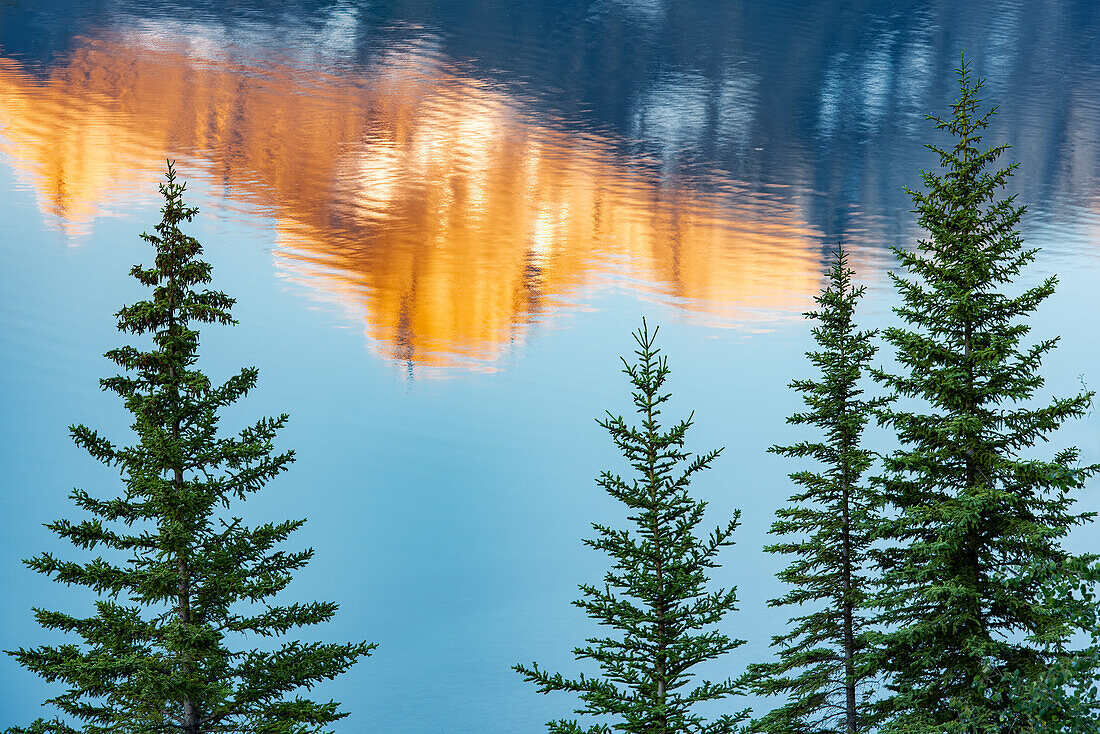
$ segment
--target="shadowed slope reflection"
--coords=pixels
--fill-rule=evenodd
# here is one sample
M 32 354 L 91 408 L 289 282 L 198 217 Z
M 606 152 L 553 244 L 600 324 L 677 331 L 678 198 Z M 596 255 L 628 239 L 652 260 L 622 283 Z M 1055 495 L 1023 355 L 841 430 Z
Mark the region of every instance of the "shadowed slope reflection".
M 0 60 L 0 143 L 38 191 L 41 207 L 76 231 L 137 188 L 150 188 L 166 155 L 184 156 L 239 204 L 273 215 L 278 231 L 277 258 L 287 272 L 363 315 L 367 332 L 382 355 L 416 366 L 490 366 L 533 318 L 561 307 L 583 288 L 617 280 L 719 324 L 748 326 L 800 313 L 820 280 L 819 243 L 791 204 L 724 181 L 703 189 L 666 180 L 650 162 L 617 155 L 615 141 L 540 120 L 532 106 L 444 62 L 429 38 L 391 51 L 357 74 L 326 72 L 273 56 L 239 64 L 227 47 L 182 36 L 138 32 L 86 42 L 40 80 L 10 60 Z

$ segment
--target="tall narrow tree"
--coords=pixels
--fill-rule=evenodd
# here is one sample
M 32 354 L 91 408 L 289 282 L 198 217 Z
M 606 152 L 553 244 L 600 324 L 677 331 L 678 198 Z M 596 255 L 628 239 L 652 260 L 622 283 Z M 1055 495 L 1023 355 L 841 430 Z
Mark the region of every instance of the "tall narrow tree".
M 134 734 L 175 733 L 306 734 L 346 716 L 335 702 L 317 703 L 287 694 L 344 672 L 374 645 L 288 642 L 273 652 L 229 650 L 226 635 L 246 633 L 267 637 L 331 619 L 338 605 L 328 602 L 269 605 L 251 615 L 240 605 L 267 599 L 284 589 L 313 555 L 313 549 L 290 553 L 272 548 L 305 523 L 303 519 L 247 528 L 238 517 L 223 518 L 220 509 L 257 491 L 288 467 L 294 452 L 273 453 L 273 439 L 288 417 L 264 418 L 232 437 L 218 436 L 219 411 L 237 401 L 257 384 L 257 369 L 249 367 L 217 387 L 196 367 L 199 323 L 231 324 L 232 299 L 219 292 L 199 289 L 211 280 L 211 265 L 199 260 L 201 245 L 178 229 L 198 212 L 183 203 L 184 189 L 169 162 L 166 183 L 159 186 L 165 202 L 155 234 L 141 236 L 156 248 L 153 267 L 134 266 L 130 274 L 153 290 L 152 298 L 123 308 L 117 314 L 120 331 L 153 337 L 150 350 L 125 345 L 106 354 L 126 373 L 101 380 L 102 388 L 118 394 L 133 417 L 137 443 L 123 448 L 81 424 L 70 428 L 74 441 L 101 462 L 121 469 L 122 496 L 98 500 L 79 488 L 70 495 L 77 506 L 94 519 L 56 521 L 46 526 L 81 549 L 105 548 L 128 557 L 119 564 L 100 556 L 87 563 L 62 560 L 46 552 L 24 563 L 61 583 L 86 586 L 98 594 L 95 617 L 83 618 L 36 608 L 35 617 L 43 627 L 78 634 L 83 643 L 9 651 L 21 664 L 47 680 L 67 683 L 68 691 L 47 701 L 72 719 L 39 720 L 28 727 L 7 730 L 16 734 Z
M 895 249 L 904 273 L 891 275 L 902 301 L 895 311 L 904 323 L 883 333 L 895 350 L 899 372 L 875 371 L 876 379 L 905 401 L 881 412 L 881 423 L 895 431 L 900 448 L 885 459 L 882 489 L 893 509 L 882 533 L 890 547 L 883 552 L 878 622 L 887 630 L 876 639 L 876 663 L 888 676 L 893 695 L 883 702 L 884 732 L 1028 731 L 1038 722 L 1020 693 L 1044 678 L 1046 669 L 1070 669 L 1089 660 L 1089 652 L 1067 648 L 1074 633 L 1086 630 L 1096 615 L 1091 599 L 1065 590 L 1092 588 L 1100 577 L 1096 555 L 1070 555 L 1060 542 L 1071 528 L 1092 519 L 1094 513 L 1075 513 L 1073 496 L 1099 467 L 1080 465 L 1075 447 L 1057 451 L 1051 459 L 1036 458 L 1033 447 L 1066 421 L 1083 415 L 1091 401 L 1091 391 L 1038 404 L 1041 360 L 1056 346 L 1056 337 L 1025 345 L 1028 315 L 1055 290 L 1055 277 L 1024 290 L 1013 283 L 1035 256 L 1035 249 L 1024 249 L 1018 226 L 1025 209 L 1001 194 L 1017 164 L 993 168 L 1005 145 L 981 149 L 981 138 L 995 109 L 978 114 L 980 81 L 973 83 L 965 59 L 958 72 L 960 95 L 949 119 L 929 118 L 955 139 L 950 147 L 928 146 L 939 155 L 941 171 L 923 172 L 925 192 L 911 192 L 926 237 L 915 251 Z
M 747 714 L 724 715 L 708 723 L 692 709 L 697 703 L 719 699 L 738 691 L 732 679 L 717 683 L 703 681 L 689 690 L 684 687 L 695 678 L 692 668 L 742 645 L 743 640 L 732 640 L 712 627 L 736 606 L 735 588 L 706 592 L 707 570 L 717 566 L 715 558 L 722 547 L 732 545 L 731 536 L 738 524 L 739 510 L 731 520 L 702 539 L 695 534 L 707 503 L 691 498 L 688 491 L 691 477 L 710 466 L 721 450 L 694 456 L 683 448 L 691 416 L 667 429 L 660 424 L 660 408 L 671 396 L 663 391 L 669 368 L 655 345 L 656 328 L 651 334 L 644 324 L 635 334 L 637 363 L 623 362 L 642 424 L 630 427 L 620 415 L 600 421 L 637 475 L 628 480 L 608 470 L 601 474 L 597 484 L 628 508 L 633 529 L 617 529 L 593 523 L 596 536 L 584 544 L 608 554 L 614 561 L 601 586 L 581 584 L 582 599 L 572 602 L 599 623 L 616 631 L 614 636 L 587 639 L 588 645 L 572 650 L 578 660 L 593 660 L 602 670 L 601 676 L 571 679 L 539 669 L 538 664 L 514 666 L 528 681 L 538 684 L 540 692 L 565 691 L 579 694 L 584 704 L 574 713 L 612 717 L 612 722 L 583 727 L 574 719 L 549 722 L 549 731 L 561 734 L 628 732 L 636 734 L 731 734 Z
M 789 386 L 801 393 L 807 410 L 790 416 L 788 423 L 815 427 L 820 435 L 788 446 L 773 446 L 770 451 L 787 457 L 815 460 L 819 469 L 803 469 L 788 475 L 802 490 L 788 499 L 793 504 L 778 511 L 770 532 L 789 539 L 765 547 L 765 551 L 796 557 L 776 576 L 793 588 L 782 597 L 768 601 L 770 607 L 813 606 L 790 620 L 791 631 L 773 638 L 773 647 L 779 647 L 776 662 L 750 665 L 745 681 L 758 696 L 786 695 L 789 702 L 752 722 L 749 731 L 794 734 L 860 733 L 873 730 L 866 704 L 874 674 L 866 669 L 866 596 L 869 589 L 869 554 L 881 504 L 878 495 L 860 481 L 873 461 L 873 452 L 860 447 L 864 426 L 883 401 L 864 399 L 860 381 L 876 348 L 870 343 L 876 332 L 857 330 L 853 314 L 865 288 L 853 286 L 846 251 L 839 247 L 825 287 L 815 299 L 819 309 L 804 315 L 820 323 L 811 330 L 818 349 L 805 353 L 821 377 L 792 381 Z

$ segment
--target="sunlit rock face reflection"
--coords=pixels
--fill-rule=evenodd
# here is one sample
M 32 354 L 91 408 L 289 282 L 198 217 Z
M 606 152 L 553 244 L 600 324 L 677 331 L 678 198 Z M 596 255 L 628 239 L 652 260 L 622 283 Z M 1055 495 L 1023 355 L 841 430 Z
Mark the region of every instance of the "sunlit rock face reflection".
M 14 59 L 0 59 L 0 141 L 16 168 L 37 188 L 41 209 L 78 238 L 96 217 L 112 211 L 139 189 L 152 193 L 166 156 L 179 157 L 184 178 L 205 178 L 246 211 L 273 215 L 278 233 L 276 256 L 284 271 L 355 311 L 377 352 L 415 368 L 463 366 L 490 370 L 532 320 L 559 312 L 592 288 L 613 282 L 677 304 L 688 314 L 724 325 L 756 329 L 805 310 L 821 279 L 819 239 L 788 200 L 757 193 L 728 180 L 707 188 L 661 175 L 656 162 L 617 153 L 618 141 L 543 120 L 530 103 L 443 59 L 428 33 L 359 67 L 317 65 L 272 51 L 244 53 L 227 39 L 193 26 L 133 23 L 127 31 L 86 39 L 43 74 L 33 74 Z M 752 79 L 728 94 L 755 95 Z

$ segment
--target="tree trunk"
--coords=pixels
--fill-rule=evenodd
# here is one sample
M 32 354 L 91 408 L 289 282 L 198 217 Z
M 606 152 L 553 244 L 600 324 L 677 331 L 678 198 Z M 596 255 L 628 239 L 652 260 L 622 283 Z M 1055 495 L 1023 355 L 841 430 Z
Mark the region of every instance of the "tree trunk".
M 843 590 L 844 596 L 842 606 L 843 617 L 846 719 L 846 729 L 849 734 L 856 734 L 857 730 L 854 659 L 854 631 L 853 612 L 849 506 L 850 489 L 847 480 L 847 467 L 845 467 L 845 477 L 842 492 L 843 536 L 842 540 Z
M 179 576 L 178 593 L 178 617 L 182 625 L 186 626 L 191 623 L 191 612 L 189 604 L 190 589 L 189 578 L 189 570 L 184 556 L 181 552 L 177 557 L 177 568 Z M 183 702 L 183 719 L 182 726 L 184 734 L 200 734 L 200 717 L 196 705 L 186 693 Z M 178 491 L 182 491 L 183 483 L 183 473 L 178 467 L 175 471 L 174 482 Z M 189 678 L 193 671 L 188 660 L 184 657 L 182 664 L 183 675 Z M 178 423 L 175 427 L 178 438 Z
M 185 628 L 191 624 L 192 618 L 190 607 L 190 582 L 186 556 L 180 549 L 177 553 L 178 593 L 177 613 L 180 622 Z M 185 691 L 183 703 L 182 731 L 186 734 L 201 734 L 200 725 L 200 714 L 195 703 Z M 173 408 L 178 409 L 180 397 L 175 366 L 169 362 L 169 386 L 173 399 Z M 177 465 L 174 469 L 173 482 L 177 496 L 182 495 L 184 490 L 184 478 L 181 466 Z M 180 421 L 178 413 L 173 417 L 171 429 L 174 447 L 178 447 L 180 438 Z M 169 333 L 175 335 L 177 331 L 175 304 L 169 300 Z M 186 654 L 181 659 L 182 672 L 185 679 L 190 679 L 193 669 Z M 170 282 L 169 287 L 170 293 L 174 284 Z M 170 274 L 170 281 L 175 274 Z M 182 462 L 182 456 L 178 460 Z
M 842 433 L 841 445 L 842 521 L 842 563 L 843 585 L 842 615 L 843 621 L 843 648 L 845 679 L 845 727 L 848 734 L 856 734 L 857 728 L 854 659 L 855 654 L 852 585 L 850 507 L 850 486 L 851 482 L 849 467 L 850 438 L 846 433 Z M 841 343 L 841 363 L 846 368 L 845 348 L 846 340 Z M 846 410 L 842 407 L 840 419 L 844 421 Z
M 655 664 L 655 669 L 657 688 L 657 701 L 662 710 L 659 722 L 658 734 L 671 734 L 668 730 L 668 715 L 664 708 L 667 684 L 666 657 L 667 644 L 665 619 L 666 611 L 665 592 L 663 582 L 663 566 L 657 494 L 658 490 L 655 480 L 656 455 L 652 445 L 654 438 L 651 434 L 649 438 L 650 445 L 648 459 L 650 475 L 650 486 L 652 527 L 654 538 L 655 572 L 657 580 L 657 600 L 656 607 L 658 648 Z M 651 406 L 647 412 L 647 420 L 651 426 L 654 418 Z

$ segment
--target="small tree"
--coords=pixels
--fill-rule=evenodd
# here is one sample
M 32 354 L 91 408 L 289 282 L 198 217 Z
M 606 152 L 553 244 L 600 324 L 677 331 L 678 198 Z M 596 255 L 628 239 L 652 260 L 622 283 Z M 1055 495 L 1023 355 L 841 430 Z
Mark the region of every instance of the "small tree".
M 896 512 L 881 534 L 889 546 L 882 554 L 877 621 L 887 630 L 876 638 L 876 665 L 887 674 L 893 695 L 883 702 L 884 732 L 1028 732 L 1043 724 L 1030 696 L 1059 687 L 1048 671 L 1066 672 L 1066 680 L 1087 680 L 1098 672 L 1093 652 L 1067 648 L 1072 636 L 1096 623 L 1096 606 L 1090 594 L 1100 576 L 1096 554 L 1073 556 L 1060 543 L 1071 527 L 1091 520 L 1095 513 L 1073 513 L 1073 495 L 1099 467 L 1079 465 L 1077 448 L 1063 449 L 1047 460 L 1024 455 L 1066 421 L 1084 414 L 1094 394 L 1086 392 L 1035 407 L 1031 403 L 1044 382 L 1039 372 L 1042 359 L 1056 346 L 1056 337 L 1024 347 L 1028 315 L 1055 290 L 1055 277 L 1011 296 L 1006 289 L 1037 252 L 1024 249 L 1017 227 L 1024 211 L 1011 197 L 997 198 L 1018 164 L 991 170 L 1005 146 L 980 149 L 981 137 L 994 110 L 978 115 L 980 81 L 972 84 L 965 59 L 958 71 L 960 95 L 950 119 L 929 118 L 955 138 L 953 147 L 928 146 L 939 155 L 942 172 L 922 172 L 926 192 L 911 192 L 926 238 L 916 252 L 894 249 L 905 274 L 891 274 L 903 304 L 895 310 L 905 325 L 885 330 L 884 337 L 895 349 L 900 373 L 874 372 L 878 380 L 907 403 L 881 412 L 881 423 L 895 430 L 900 448 L 884 460 L 883 493 Z M 1084 690 L 1088 701 L 1067 714 L 1057 731 L 1094 731 L 1080 713 L 1096 706 L 1095 692 Z
M 793 505 L 779 510 L 771 534 L 798 537 L 764 547 L 768 551 L 797 557 L 776 576 L 794 588 L 784 596 L 769 601 L 769 607 L 815 604 L 814 610 L 791 619 L 792 631 L 773 638 L 773 647 L 779 647 L 777 662 L 750 665 L 745 681 L 757 695 L 787 695 L 788 703 L 753 722 L 750 731 L 790 734 L 863 733 L 871 730 L 872 721 L 865 706 L 874 672 L 866 670 L 866 597 L 871 584 L 865 575 L 881 498 L 859 480 L 873 462 L 873 453 L 860 447 L 862 432 L 873 411 L 883 400 L 863 400 L 860 379 L 876 349 L 871 342 L 875 331 L 857 331 L 852 315 L 865 288 L 852 286 L 846 253 L 839 247 L 824 290 L 815 298 L 820 310 L 804 314 L 820 323 L 811 330 L 819 350 L 805 353 L 820 373 L 820 380 L 795 380 L 788 386 L 801 392 L 808 411 L 792 415 L 787 423 L 817 427 L 822 437 L 788 446 L 772 446 L 771 452 L 793 458 L 812 458 L 822 466 L 821 471 L 803 470 L 788 475 L 803 490 L 788 499 Z
M 47 680 L 67 683 L 68 691 L 47 701 L 85 724 L 79 730 L 58 718 L 7 731 L 14 734 L 132 734 L 177 733 L 306 734 L 344 717 L 335 701 L 320 704 L 285 694 L 343 673 L 374 645 L 287 642 L 274 652 L 230 651 L 225 645 L 226 634 L 250 632 L 266 637 L 331 619 L 338 606 L 331 602 L 267 606 L 254 615 L 240 613 L 240 603 L 265 600 L 283 589 L 314 554 L 312 549 L 291 553 L 271 550 L 306 521 L 297 520 L 246 528 L 240 518 L 218 519 L 218 509 L 261 489 L 293 461 L 293 451 L 274 455 L 272 440 L 288 417 L 263 418 L 234 437 L 218 437 L 218 412 L 244 396 L 257 383 L 257 369 L 248 367 L 216 388 L 196 366 L 199 337 L 192 323 L 235 323 L 228 313 L 234 301 L 223 293 L 197 289 L 211 280 L 211 266 L 199 260 L 201 245 L 178 228 L 198 212 L 182 202 L 185 185 L 177 182 L 171 162 L 160 190 L 166 200 L 156 234 L 141 236 L 156 248 L 153 268 L 134 267 L 130 273 L 153 291 L 152 298 L 123 308 L 117 314 L 120 331 L 152 335 L 152 349 L 123 346 L 105 355 L 130 374 L 101 379 L 101 386 L 118 394 L 134 417 L 137 444 L 122 448 L 82 424 L 70 428 L 74 441 L 101 462 L 121 468 L 124 495 L 100 500 L 77 488 L 71 496 L 76 505 L 96 519 L 57 521 L 46 526 L 81 549 L 104 547 L 131 555 L 121 566 L 99 557 L 86 564 L 61 560 L 46 552 L 24 563 L 61 583 L 87 586 L 100 596 L 94 617 L 82 618 L 36 608 L 35 617 L 43 627 L 78 634 L 84 643 L 8 651 L 19 663 Z
M 724 715 L 709 724 L 691 710 L 696 703 L 724 698 L 738 689 L 732 680 L 716 683 L 705 681 L 685 693 L 682 689 L 694 678 L 691 668 L 740 646 L 744 641 L 731 639 L 710 627 L 736 606 L 735 588 L 706 592 L 707 569 L 717 567 L 715 556 L 722 547 L 734 544 L 730 538 L 738 524 L 739 510 L 730 522 L 701 539 L 694 535 L 707 503 L 690 498 L 687 488 L 693 475 L 709 467 L 721 449 L 694 457 L 682 447 L 692 416 L 665 431 L 659 422 L 660 407 L 671 395 L 661 392 L 670 369 L 654 344 L 657 328 L 650 333 L 645 322 L 635 334 L 637 364 L 622 363 L 632 385 L 634 402 L 642 425 L 629 427 L 622 417 L 609 416 L 600 422 L 637 475 L 629 481 L 609 471 L 602 472 L 597 484 L 629 509 L 634 530 L 620 530 L 593 523 L 596 538 L 583 542 L 615 559 L 601 586 L 581 584 L 582 599 L 572 602 L 601 624 L 619 631 L 618 636 L 588 639 L 588 646 L 573 649 L 575 658 L 595 660 L 603 676 L 572 679 L 543 671 L 535 664 L 513 668 L 539 687 L 539 692 L 566 691 L 579 694 L 585 704 L 574 713 L 615 717 L 614 723 L 582 728 L 575 719 L 549 722 L 549 731 L 561 734 L 628 732 L 639 734 L 730 734 L 748 714 Z

